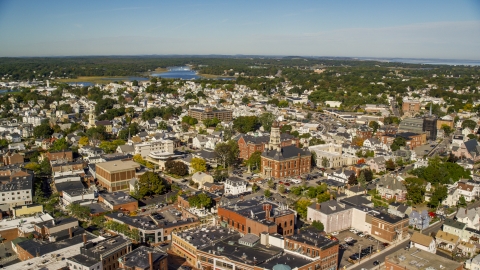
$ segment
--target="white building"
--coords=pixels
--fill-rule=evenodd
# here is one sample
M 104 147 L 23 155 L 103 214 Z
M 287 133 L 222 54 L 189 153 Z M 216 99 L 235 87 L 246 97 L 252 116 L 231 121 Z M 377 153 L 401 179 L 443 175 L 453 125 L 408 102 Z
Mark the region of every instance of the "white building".
M 348 155 L 342 154 L 342 145 L 338 144 L 328 143 L 330 144 L 325 144 L 310 146 L 308 148 L 310 152 L 316 152 L 316 161 L 317 167 L 324 167 L 328 168 L 333 167 L 340 167 L 346 165 L 352 165 L 357 163 L 359 157 Z M 324 164 L 323 160 L 327 159 L 327 166 L 323 166 Z
M 12 176 L 9 182 L 4 183 L 0 185 L 0 199 L 1 197 L 0 205 L 0 209 L 4 211 L 11 209 L 16 206 L 25 205 L 31 204 L 33 200 L 32 194 L 33 182 L 33 175 L 27 175 L 25 176 Z
M 242 193 L 244 193 L 248 191 L 251 191 L 251 188 L 248 188 L 248 183 L 242 179 L 237 177 L 231 177 L 225 180 L 224 187 L 225 194 L 238 195 Z
M 436 245 L 435 241 L 432 237 L 418 232 L 414 232 L 410 240 L 410 248 L 416 248 L 421 249 L 434 254 L 436 253 Z
M 154 141 L 150 141 L 137 144 L 134 144 L 134 154 L 140 154 L 144 159 L 152 152 L 160 153 L 160 152 L 173 154 L 174 152 L 174 145 L 173 141 L 169 140 L 165 140 L 161 139 L 162 140 Z

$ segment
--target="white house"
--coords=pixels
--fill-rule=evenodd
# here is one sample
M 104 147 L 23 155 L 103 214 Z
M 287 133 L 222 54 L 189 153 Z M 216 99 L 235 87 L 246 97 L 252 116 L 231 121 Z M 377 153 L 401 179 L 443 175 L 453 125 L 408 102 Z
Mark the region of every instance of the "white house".
M 480 270 L 480 254 L 471 259 L 466 261 L 465 264 L 466 269 L 473 270 Z
M 412 248 L 416 248 L 421 249 L 434 254 L 436 253 L 436 245 L 435 241 L 432 237 L 418 232 L 414 232 L 410 239 L 410 247 Z
M 224 187 L 225 194 L 238 195 L 248 191 L 251 191 L 251 186 L 249 189 L 248 184 L 248 182 L 243 180 L 243 179 L 236 177 L 229 177 L 229 178 L 225 180 Z

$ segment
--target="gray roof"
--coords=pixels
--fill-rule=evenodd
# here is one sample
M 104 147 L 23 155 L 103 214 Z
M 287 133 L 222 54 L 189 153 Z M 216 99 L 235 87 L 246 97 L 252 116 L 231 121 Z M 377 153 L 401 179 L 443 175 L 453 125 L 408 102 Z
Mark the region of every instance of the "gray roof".
M 265 150 L 262 154 L 262 156 L 272 159 L 276 160 L 280 160 L 289 159 L 295 157 L 297 157 L 299 153 L 301 157 L 302 156 L 310 156 L 311 154 L 309 150 L 305 150 L 297 147 L 293 145 L 289 145 L 291 146 L 282 147 L 279 152 L 277 149 L 271 150 Z
M 348 210 L 352 208 L 352 206 L 342 203 L 340 203 L 334 200 L 329 200 L 331 201 L 324 202 L 320 204 L 320 212 L 329 215 L 327 214 L 331 214 L 343 211 Z M 318 203 L 313 203 L 308 207 L 315 209 L 316 209 L 316 204 Z
M 466 226 L 466 224 L 458 221 L 457 220 L 449 219 L 445 219 L 444 226 L 448 226 L 459 229 L 463 230 Z
M 479 145 L 477 140 L 476 139 L 472 139 L 465 142 L 464 143 L 464 144 L 466 148 L 469 153 L 472 153 L 472 155 L 479 155 L 480 153 L 480 145 Z

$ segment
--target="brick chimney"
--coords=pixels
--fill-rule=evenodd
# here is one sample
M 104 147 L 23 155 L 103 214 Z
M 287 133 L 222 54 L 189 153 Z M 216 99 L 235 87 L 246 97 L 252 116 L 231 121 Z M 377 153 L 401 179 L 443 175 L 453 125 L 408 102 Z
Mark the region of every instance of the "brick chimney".
M 149 265 L 149 269 L 152 270 L 153 270 L 153 257 L 152 252 L 149 251 L 148 253 Z
M 321 205 L 322 204 L 318 203 L 316 205 L 316 210 L 320 210 L 321 209 Z
M 270 220 L 270 212 L 272 208 L 273 207 L 269 204 L 264 204 L 263 207 L 264 212 L 265 210 L 266 217 L 265 215 L 266 220 Z
M 333 199 L 333 194 L 330 194 L 330 201 L 334 200 Z
M 69 231 L 69 238 L 71 239 L 73 236 L 72 229 L 70 226 Z
M 85 246 L 87 242 L 87 236 L 84 232 L 83 237 L 83 242 Z

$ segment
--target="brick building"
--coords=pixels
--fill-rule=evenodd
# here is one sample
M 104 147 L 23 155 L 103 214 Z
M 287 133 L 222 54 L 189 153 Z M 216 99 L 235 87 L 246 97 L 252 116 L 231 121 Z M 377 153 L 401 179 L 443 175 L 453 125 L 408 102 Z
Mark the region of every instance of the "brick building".
M 358 127 L 356 131 L 356 137 L 360 138 L 363 140 L 371 138 L 373 134 L 373 129 L 366 125 L 361 125 L 363 126 Z
M 261 171 L 264 178 L 274 178 L 297 177 L 303 174 L 311 173 L 311 154 L 309 150 L 299 148 L 294 145 L 291 145 L 283 147 L 281 145 L 281 137 L 278 122 L 274 122 L 271 129 L 270 141 L 268 145 L 262 153 L 261 158 Z
M 138 201 L 130 196 L 130 195 L 122 191 L 116 191 L 118 192 L 108 193 L 100 193 L 98 199 L 98 201 L 103 203 L 104 204 L 110 209 L 114 211 L 118 210 L 125 211 L 130 211 L 128 212 L 136 211 L 138 208 Z
M 321 235 L 322 232 L 312 227 L 307 227 L 302 229 L 298 229 L 295 235 L 291 236 L 285 237 L 285 249 L 291 251 L 299 252 L 305 256 L 311 257 L 314 261 L 322 261 L 321 265 L 322 269 L 336 269 L 332 267 L 336 267 L 338 262 L 339 241 L 333 241 Z
M 408 234 L 408 230 L 409 220 L 407 216 L 402 218 L 397 216 L 380 213 L 371 216 L 371 235 L 377 238 L 380 238 L 388 242 L 392 242 L 398 239 L 402 239 Z
M 135 174 L 140 167 L 139 164 L 131 160 L 115 160 L 117 161 L 112 161 L 100 163 L 96 164 L 96 177 L 99 184 L 105 188 L 110 192 L 122 190 L 127 190 L 129 187 L 129 182 L 138 175 Z
M 45 157 L 47 157 L 50 161 L 54 161 L 61 160 L 70 162 L 73 161 L 73 155 L 72 151 L 60 150 L 62 151 L 53 151 L 46 153 Z
M 253 136 L 242 134 L 238 140 L 238 144 L 240 152 L 239 155 L 240 158 L 245 160 L 249 158 L 253 153 L 257 151 L 259 152 L 263 152 L 270 139 L 270 136 Z M 299 146 L 299 140 L 293 136 L 289 134 L 280 134 L 280 143 L 281 147 L 284 147 L 292 145 Z
M 419 101 L 403 101 L 402 106 L 402 112 L 403 112 L 405 116 L 415 116 L 420 110 L 421 105 Z
M 273 233 L 277 233 L 281 235 L 293 235 L 295 223 L 295 213 L 284 206 L 280 206 L 272 203 L 263 203 L 260 201 L 254 199 L 250 200 L 244 201 L 239 201 L 234 205 L 220 205 L 218 208 L 218 217 L 221 226 L 234 229 L 244 234 L 248 233 L 258 235 L 263 232 Z
M 72 269 L 84 269 L 84 267 L 90 268 L 92 261 L 100 262 L 98 269 L 109 270 L 118 269 L 119 265 L 119 258 L 131 252 L 132 252 L 132 243 L 130 240 L 126 239 L 119 235 L 96 242 L 84 241 L 84 245 L 80 248 L 80 254 L 66 259 L 67 265 Z
M 216 118 L 221 121 L 229 122 L 229 121 L 233 120 L 232 115 L 232 111 L 228 110 L 214 110 L 210 107 L 207 107 L 203 109 L 199 108 L 193 108 L 189 109 L 188 114 L 189 116 L 194 118 L 198 120 L 199 121 L 203 121 L 203 120 Z
M 3 158 L 3 164 L 5 165 L 22 164 L 24 161 L 24 157 L 18 153 L 11 153 L 9 150 L 7 153 L 3 155 L 2 160 Z
M 243 235 L 238 232 L 231 232 L 222 228 L 211 226 L 193 230 L 189 230 L 185 232 L 172 234 L 172 251 L 183 258 L 196 269 L 203 269 L 207 270 L 218 269 L 257 270 L 270 269 L 296 269 L 300 270 L 315 269 L 336 269 L 337 262 L 332 259 L 338 257 L 338 252 L 335 254 L 335 245 L 327 242 L 322 243 L 322 247 L 317 247 L 316 250 L 324 248 L 324 252 L 320 251 L 320 256 L 328 254 L 333 258 L 318 259 L 306 256 L 294 250 L 290 250 L 284 249 L 284 238 L 278 235 L 271 235 L 264 233 L 261 237 L 251 234 L 247 234 Z M 327 263 L 333 264 L 327 268 Z M 338 251 L 338 242 L 335 242 Z M 204 244 L 207 240 L 209 244 Z

